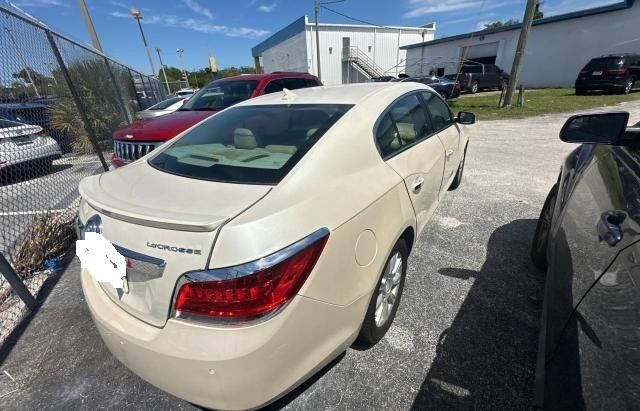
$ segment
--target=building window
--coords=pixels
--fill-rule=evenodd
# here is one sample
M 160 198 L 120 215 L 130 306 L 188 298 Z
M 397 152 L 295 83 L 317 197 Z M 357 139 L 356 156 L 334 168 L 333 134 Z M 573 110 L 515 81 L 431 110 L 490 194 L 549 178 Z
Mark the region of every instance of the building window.
M 368 50 L 370 54 L 372 50 L 372 46 L 368 46 Z
M 329 47 L 329 54 L 332 54 L 332 47 Z

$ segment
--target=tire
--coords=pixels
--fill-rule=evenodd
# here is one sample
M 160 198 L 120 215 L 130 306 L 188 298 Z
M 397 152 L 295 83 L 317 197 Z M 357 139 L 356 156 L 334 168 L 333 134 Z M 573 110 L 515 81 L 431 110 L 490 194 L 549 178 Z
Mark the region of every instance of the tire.
M 449 96 L 447 92 L 445 91 L 440 91 L 438 92 L 441 97 L 446 100 L 450 99 L 449 98 Z
M 357 340 L 357 344 L 367 347 L 371 347 L 381 340 L 393 322 L 400 302 L 405 281 L 408 257 L 408 249 L 405 240 L 401 238 L 394 246 L 384 266 L 383 271 L 376 285 Z M 386 316 L 383 315 L 385 306 L 382 304 L 387 304 Z M 376 309 L 380 303 L 379 314 Z M 401 265 L 397 267 L 398 259 Z M 393 303 L 389 302 L 392 297 Z
M 508 80 L 506 79 L 502 79 L 500 83 L 498 88 L 502 91 L 506 91 L 506 90 L 508 86 Z
M 575 91 L 575 95 L 579 95 L 581 96 L 586 95 L 586 91 L 582 89 L 577 89 L 576 87 Z
M 546 272 L 548 265 L 547 252 L 549 236 L 558 190 L 558 186 L 556 183 L 551 189 L 544 203 L 536 228 L 531 248 L 530 256 L 535 266 L 541 271 Z
M 626 83 L 626 85 L 623 91 L 623 94 L 628 94 L 632 92 L 634 82 L 633 78 L 629 78 Z
M 455 177 L 453 181 L 448 190 L 451 191 L 456 189 L 460 186 L 462 179 L 466 157 L 467 147 L 465 147 L 464 153 L 460 163 Z
M 473 94 L 475 94 L 479 92 L 480 91 L 479 82 L 477 81 L 473 81 L 470 88 L 470 92 Z

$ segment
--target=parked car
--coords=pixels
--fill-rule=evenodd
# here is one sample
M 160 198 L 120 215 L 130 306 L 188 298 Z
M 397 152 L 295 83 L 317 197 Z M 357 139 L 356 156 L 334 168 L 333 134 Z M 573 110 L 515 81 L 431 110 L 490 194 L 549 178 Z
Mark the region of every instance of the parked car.
M 640 401 L 640 351 L 640 179 L 640 159 L 637 142 L 640 137 L 640 124 L 627 128 L 628 112 L 573 116 L 569 119 L 562 130 L 560 138 L 568 143 L 582 143 L 564 161 L 557 183 L 552 187 L 543 207 L 532 246 L 532 259 L 539 268 L 547 272 L 542 314 L 534 400 L 534 408 L 547 410 L 566 409 L 636 409 Z
M 184 89 L 177 90 L 174 94 L 175 97 L 181 97 L 186 98 L 191 96 L 195 94 L 198 90 L 199 89 L 187 88 L 182 88 Z
M 0 117 L 9 120 L 21 123 L 39 126 L 43 128 L 44 132 L 51 137 L 57 142 L 63 153 L 68 153 L 72 151 L 72 145 L 73 141 L 70 134 L 57 130 L 52 127 L 48 110 L 49 105 L 35 102 L 16 102 L 14 103 L 0 103 Z M 56 102 L 50 98 L 49 104 Z
M 509 83 L 509 74 L 506 73 L 495 64 L 484 64 L 467 62 L 462 65 L 459 74 L 451 74 L 443 76 L 450 80 L 456 81 L 460 83 L 462 89 L 473 94 L 485 89 L 502 89 Z
M 396 79 L 394 76 L 390 76 L 388 75 L 386 76 L 373 77 L 368 81 L 371 82 L 387 82 L 392 81 Z
M 137 112 L 135 116 L 137 120 L 157 117 L 174 112 L 182 106 L 185 102 L 185 97 L 171 97 L 154 105 L 145 110 Z
M 631 92 L 634 88 L 640 88 L 640 54 L 615 54 L 592 59 L 580 72 L 575 82 L 575 90 L 577 95 L 584 95 L 588 91 L 597 90 L 627 94 Z
M 221 409 L 253 409 L 266 404 L 295 387 L 341 353 L 358 338 L 362 345 L 376 344 L 388 330 L 400 304 L 410 251 L 442 198 L 461 183 L 468 140 L 465 125 L 476 121 L 472 112 L 455 115 L 432 88 L 409 82 L 400 84 L 374 83 L 285 91 L 242 102 L 210 118 L 130 166 L 82 180 L 79 190 L 82 196 L 78 219 L 79 235 L 92 239 L 77 242 L 82 265 L 82 288 L 92 316 L 107 347 L 126 366 L 152 384 L 200 406 Z M 95 273 L 86 267 L 105 259 L 86 261 L 83 255 L 91 255 L 95 244 L 109 248 L 114 243 L 113 264 L 103 261 Z
M 55 140 L 49 136 L 43 133 L 43 128 L 39 126 L 20 123 L 3 118 L 0 118 L 0 172 L 5 173 L 9 170 L 17 171 L 28 167 L 39 166 L 46 171 L 51 168 L 53 160 L 61 157 L 61 152 L 60 148 Z
M 291 73 L 280 72 L 268 74 L 242 75 L 216 80 L 203 87 L 180 108 L 172 113 L 159 117 L 137 121 L 115 132 L 113 136 L 114 140 L 114 152 L 111 163 L 116 167 L 120 167 L 140 158 L 165 142 L 175 137 L 187 129 L 215 113 L 241 101 L 261 95 L 283 90 L 284 87 L 290 90 L 321 85 L 320 81 L 315 76 L 304 73 Z
M 402 82 L 410 81 L 417 82 L 428 85 L 435 90 L 445 99 L 450 99 L 460 97 L 460 83 L 443 77 L 429 76 L 423 77 L 410 77 L 394 80 Z

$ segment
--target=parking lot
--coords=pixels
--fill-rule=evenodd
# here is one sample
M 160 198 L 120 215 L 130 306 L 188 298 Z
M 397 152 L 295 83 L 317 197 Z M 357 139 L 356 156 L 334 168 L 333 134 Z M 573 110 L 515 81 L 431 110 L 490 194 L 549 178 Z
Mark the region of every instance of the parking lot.
M 472 127 L 467 161 L 462 186 L 445 198 L 413 250 L 401 305 L 393 325 L 379 345 L 367 350 L 351 349 L 300 387 L 274 404 L 273 408 L 302 409 L 351 409 L 374 408 L 403 409 L 526 409 L 531 401 L 543 275 L 535 270 L 528 256 L 537 217 L 548 190 L 555 181 L 562 159 L 573 147 L 558 140 L 558 132 L 567 114 L 524 119 L 481 122 Z M 112 357 L 104 346 L 92 322 L 79 286 L 79 262 L 74 260 L 21 337 L 14 345 L 0 369 L 12 375 L 0 374 L 0 393 L 4 407 L 10 409 L 61 408 L 155 408 L 186 409 L 192 406 L 153 387 L 132 374 Z M 632 111 L 632 121 L 640 121 L 640 102 L 631 102 L 619 108 Z

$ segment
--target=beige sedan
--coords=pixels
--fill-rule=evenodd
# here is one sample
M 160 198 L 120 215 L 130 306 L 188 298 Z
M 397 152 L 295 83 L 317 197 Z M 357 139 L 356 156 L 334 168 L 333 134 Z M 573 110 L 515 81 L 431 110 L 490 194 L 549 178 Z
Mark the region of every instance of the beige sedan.
M 476 121 L 472 113 L 453 114 L 443 99 L 429 87 L 416 83 L 371 83 L 280 92 L 247 101 L 212 116 L 125 168 L 84 179 L 80 185 L 82 200 L 77 223 L 82 239 L 77 246 L 82 262 L 82 288 L 95 323 L 107 347 L 124 365 L 149 382 L 194 404 L 219 409 L 248 409 L 267 404 L 299 385 L 359 339 L 360 344 L 374 345 L 390 327 L 400 303 L 410 251 L 443 196 L 461 182 L 468 140 L 465 125 Z

